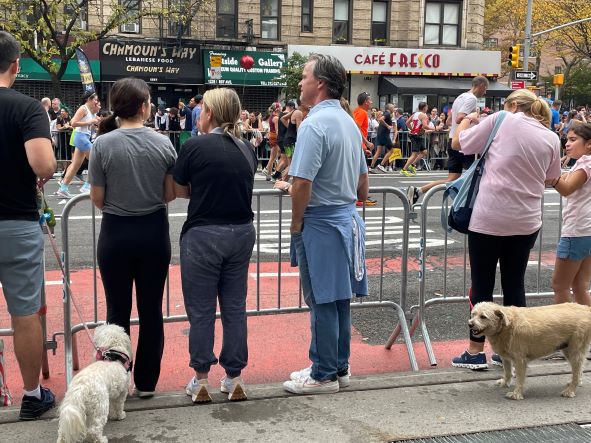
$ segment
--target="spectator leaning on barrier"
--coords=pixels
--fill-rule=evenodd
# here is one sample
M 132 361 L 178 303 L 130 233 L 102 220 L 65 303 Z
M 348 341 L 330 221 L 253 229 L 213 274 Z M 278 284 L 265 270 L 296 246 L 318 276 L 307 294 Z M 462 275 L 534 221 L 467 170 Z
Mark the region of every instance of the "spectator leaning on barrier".
M 504 306 L 526 306 L 524 278 L 530 253 L 542 225 L 541 212 L 545 181 L 560 178 L 560 143 L 557 134 L 550 131 L 551 113 L 546 101 L 527 90 L 516 90 L 506 98 L 504 107 L 508 114 L 502 123 L 486 155 L 486 163 L 471 217 L 468 236 L 471 282 L 470 306 L 480 302 L 493 301 L 497 264 L 500 268 Z M 480 154 L 484 148 L 499 114 L 494 114 L 479 122 L 478 113 L 474 112 L 465 116 L 459 124 L 452 140 L 452 148 L 461 150 L 466 155 Z M 469 347 L 462 355 L 453 359 L 452 366 L 474 369 L 488 368 L 486 356 L 483 352 L 485 337 L 471 330 Z M 493 353 L 492 364 L 501 364 L 499 356 Z
M 171 256 L 171 251 L 166 204 L 175 198 L 172 174 L 176 153 L 169 138 L 143 125 L 150 112 L 150 89 L 142 79 L 124 78 L 114 83 L 110 91 L 110 103 L 114 113 L 102 121 L 99 128 L 101 134 L 95 142 L 89 165 L 89 181 L 92 185 L 90 196 L 95 205 L 103 214 L 97 249 L 97 257 L 104 288 L 107 308 L 107 322 L 122 326 L 130 335 L 130 318 L 132 306 L 132 285 L 135 284 L 136 304 L 140 321 L 138 344 L 135 355 L 134 374 L 135 394 L 145 398 L 153 396 L 159 378 L 164 339 L 162 308 L 163 291 Z
M 241 374 L 248 361 L 246 303 L 248 269 L 256 235 L 253 224 L 252 197 L 257 160 L 250 144 L 241 140 L 238 124 L 241 106 L 237 93 L 229 88 L 210 89 L 204 94 L 200 125 L 201 136 L 191 138 L 184 144 L 174 171 L 175 188 L 177 197 L 190 199 L 187 218 L 182 229 L 180 243 L 180 258 L 183 295 L 190 326 L 189 338 L 190 366 L 196 373 L 185 389 L 195 403 L 211 402 L 208 375 L 211 366 L 218 362 L 213 350 L 217 300 L 219 302 L 223 331 L 223 340 L 219 361 L 225 372 L 220 389 L 232 401 L 246 400 L 247 396 Z
M 312 361 L 312 367 L 293 372 L 283 386 L 285 390 L 298 394 L 338 392 L 340 387 L 348 387 L 350 372 L 349 364 L 351 331 L 350 302 L 353 293 L 363 296 L 368 294 L 367 279 L 365 267 L 365 224 L 356 212 L 355 200 L 365 201 L 368 194 L 367 166 L 361 148 L 361 135 L 353 120 L 341 107 L 339 102 L 346 83 L 346 72 L 339 60 L 332 56 L 312 54 L 304 67 L 300 86 L 302 103 L 313 107 L 300 127 L 290 173 L 293 177 L 292 195 L 291 248 L 292 265 L 298 265 L 306 304 L 310 307 L 311 337 L 309 356 Z
M 51 119 L 54 120 L 59 116 L 61 108 L 61 102 L 59 98 L 54 98 L 51 102 L 51 107 L 49 111 L 48 112 L 50 116 Z
M 0 30 L 0 121 L 0 164 L 7 165 L 0 176 L 0 279 L 14 331 L 14 349 L 23 379 L 24 393 L 19 416 L 20 420 L 33 420 L 52 407 L 55 401 L 53 393 L 39 384 L 43 350 L 43 338 L 39 313 L 41 308 L 44 244 L 42 231 L 39 225 L 39 216 L 36 198 L 36 177 L 45 180 L 51 178 L 56 168 L 56 163 L 52 148 L 47 114 L 39 102 L 11 89 L 19 71 L 20 45 L 11 34 Z

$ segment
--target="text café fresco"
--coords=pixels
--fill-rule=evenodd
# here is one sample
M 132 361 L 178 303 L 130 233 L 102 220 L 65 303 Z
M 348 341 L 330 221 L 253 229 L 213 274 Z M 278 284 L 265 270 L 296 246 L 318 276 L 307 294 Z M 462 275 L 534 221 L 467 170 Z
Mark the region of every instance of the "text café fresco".
M 416 68 L 439 68 L 441 59 L 439 54 L 431 53 L 426 54 L 422 53 L 415 53 L 383 52 L 379 54 L 356 54 L 354 57 L 354 61 L 358 66 L 379 65 L 387 65 L 391 67 L 396 66 L 407 68 L 407 67 Z

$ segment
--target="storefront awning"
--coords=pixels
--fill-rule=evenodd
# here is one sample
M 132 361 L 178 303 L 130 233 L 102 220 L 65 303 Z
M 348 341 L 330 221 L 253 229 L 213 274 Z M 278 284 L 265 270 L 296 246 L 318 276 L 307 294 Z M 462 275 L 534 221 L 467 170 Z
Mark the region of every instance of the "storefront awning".
M 50 81 L 51 78 L 47 71 L 33 60 L 29 58 L 20 58 L 20 71 L 17 76 L 17 80 L 41 80 Z M 67 67 L 60 81 L 76 82 L 80 82 L 81 80 L 78 63 L 75 58 L 68 61 Z M 97 60 L 90 60 L 90 65 L 94 81 L 100 81 L 100 62 Z
M 384 76 L 380 78 L 378 89 L 378 95 L 409 94 L 444 95 L 458 95 L 472 88 L 471 79 L 454 79 L 431 77 L 386 77 Z M 490 81 L 489 87 L 486 94 L 487 97 L 507 97 L 513 90 L 506 86 L 495 81 Z

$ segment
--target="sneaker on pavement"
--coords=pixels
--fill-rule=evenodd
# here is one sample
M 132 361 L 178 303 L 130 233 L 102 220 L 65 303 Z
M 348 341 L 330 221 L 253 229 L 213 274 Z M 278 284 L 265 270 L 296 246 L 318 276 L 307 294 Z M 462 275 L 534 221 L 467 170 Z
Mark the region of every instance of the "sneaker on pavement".
M 40 400 L 33 396 L 23 396 L 19 417 L 19 420 L 25 421 L 34 420 L 40 417 L 45 412 L 54 407 L 55 403 L 55 396 L 50 390 L 42 386 L 40 387 L 41 395 Z
M 296 380 L 289 380 L 283 383 L 284 390 L 296 394 L 324 394 L 337 393 L 339 390 L 339 385 L 337 380 L 318 381 L 309 376 Z
M 466 350 L 461 356 L 453 358 L 452 362 L 452 366 L 462 368 L 466 368 L 476 370 L 488 369 L 485 352 L 481 352 L 477 354 L 471 354 Z
M 365 201 L 365 205 L 368 206 L 376 206 L 377 202 L 378 201 L 369 198 Z
M 56 196 L 57 196 L 61 198 L 69 199 L 73 197 L 69 192 L 67 189 L 61 189 L 61 188 L 56 191 Z
M 138 397 L 139 398 L 146 399 L 154 397 L 155 391 L 143 391 L 136 388 L 138 387 L 134 387 L 134 391 L 133 392 L 134 396 Z
M 565 360 L 564 354 L 560 351 L 556 351 L 551 354 L 542 358 L 542 360 Z M 589 359 L 589 356 L 586 358 Z
M 207 379 L 196 380 L 194 376 L 187 385 L 186 388 L 186 394 L 191 396 L 193 403 L 207 403 L 213 401 L 209 393 L 209 385 Z
M 86 182 L 82 187 L 81 187 L 79 192 L 82 194 L 86 194 L 90 193 L 91 186 Z
M 338 372 L 337 375 L 337 381 L 339 385 L 339 388 L 347 388 L 350 384 L 350 380 L 351 372 L 349 366 L 346 371 Z M 292 372 L 290 375 L 290 379 L 294 381 L 304 379 L 310 376 L 311 372 L 311 366 L 301 370 Z
M 503 367 L 503 362 L 501 356 L 495 353 L 493 353 L 491 357 L 491 364 L 496 366 Z
M 240 376 L 233 378 L 227 377 L 229 376 L 225 376 L 221 379 L 220 392 L 228 394 L 228 400 L 233 401 L 242 401 L 247 400 L 247 395 L 245 389 L 245 385 L 243 381 Z
M 387 173 L 391 173 L 394 172 L 392 168 L 389 166 L 387 168 L 386 166 L 386 171 Z
M 410 165 L 409 165 L 408 169 L 412 175 L 416 175 L 417 170 L 412 164 Z
M 374 168 L 370 168 L 372 167 L 368 168 L 368 173 L 371 174 L 378 174 L 381 172 L 378 169 Z
M 385 169 L 382 165 L 378 165 L 377 168 L 377 169 L 383 173 L 386 173 L 387 172 L 386 167 Z
M 413 186 L 410 186 L 407 188 L 406 195 L 410 205 L 412 206 L 417 202 L 419 197 L 417 189 Z
M 402 169 L 399 171 L 401 175 L 403 175 L 407 177 L 411 177 L 413 174 L 407 170 L 403 169 Z

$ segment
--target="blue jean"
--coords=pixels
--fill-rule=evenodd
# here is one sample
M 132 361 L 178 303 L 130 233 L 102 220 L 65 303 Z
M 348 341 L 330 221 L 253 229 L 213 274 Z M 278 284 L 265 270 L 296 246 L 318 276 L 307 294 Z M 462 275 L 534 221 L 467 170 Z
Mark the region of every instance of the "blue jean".
M 312 288 L 304 245 L 301 233 L 292 234 L 292 241 L 295 248 L 305 302 L 310 309 L 311 331 L 311 340 L 309 352 L 309 357 L 312 363 L 311 377 L 318 381 L 337 380 L 337 375 L 346 373 L 349 366 L 351 330 L 350 299 L 340 300 L 327 303 L 316 303 Z
M 229 377 L 238 377 L 248 361 L 246 304 L 248 269 L 256 235 L 253 223 L 240 225 L 213 225 L 192 227 L 182 236 L 180 244 L 181 277 L 185 307 L 190 323 L 189 343 L 190 359 L 190 367 L 201 373 L 209 372 L 211 365 L 217 364 L 218 360 L 213 352 L 216 314 L 216 302 L 219 300 L 223 330 L 223 339 L 219 362 Z

